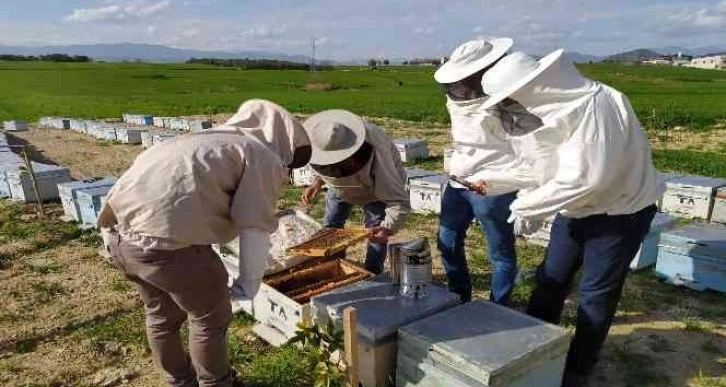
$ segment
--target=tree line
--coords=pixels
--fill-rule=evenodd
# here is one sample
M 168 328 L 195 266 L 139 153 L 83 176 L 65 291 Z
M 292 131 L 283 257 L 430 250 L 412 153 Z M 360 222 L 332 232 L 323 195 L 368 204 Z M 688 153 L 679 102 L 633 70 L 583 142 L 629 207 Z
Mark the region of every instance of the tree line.
M 93 60 L 87 56 L 79 55 L 73 56 L 65 54 L 57 54 L 52 54 L 36 56 L 11 55 L 5 54 L 0 54 L 0 61 L 30 62 L 35 61 L 60 62 L 72 62 L 77 63 L 90 62 Z
M 310 70 L 311 64 L 265 59 L 251 59 L 247 58 L 243 59 L 229 59 L 207 58 L 192 58 L 186 62 L 192 64 L 206 64 L 224 67 L 230 67 L 244 69 L 288 70 Z M 333 68 L 328 64 L 322 63 L 315 63 L 315 70 L 329 70 Z

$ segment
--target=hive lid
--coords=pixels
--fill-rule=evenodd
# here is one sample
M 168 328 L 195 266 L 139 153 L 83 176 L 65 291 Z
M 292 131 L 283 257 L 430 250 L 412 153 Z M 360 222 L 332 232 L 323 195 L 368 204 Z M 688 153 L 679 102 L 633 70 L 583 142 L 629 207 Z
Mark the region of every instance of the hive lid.
M 77 190 L 86 189 L 109 186 L 113 186 L 116 182 L 116 178 L 112 177 L 105 177 L 107 178 L 99 179 L 83 180 L 64 183 L 58 185 L 59 191 L 63 193 L 69 193 L 75 197 Z
M 660 246 L 664 249 L 687 255 L 698 256 L 705 259 L 713 259 L 721 261 L 726 261 L 726 225 L 698 222 L 673 229 L 663 233 L 661 236 Z
M 100 196 L 104 196 L 111 190 L 112 186 L 102 186 L 104 187 L 88 188 L 78 190 L 76 194 L 79 199 L 84 198 L 91 198 Z
M 54 165 L 45 164 L 33 162 L 32 164 L 34 173 L 37 178 L 48 178 L 56 176 L 70 176 L 70 172 L 68 168 L 60 166 Z M 24 163 L 18 168 L 13 168 L 5 171 L 9 177 L 20 177 L 23 175 L 28 173 Z
M 429 358 L 441 369 L 452 375 L 458 375 L 460 379 L 472 378 L 488 386 L 503 386 L 528 369 L 553 357 L 564 356 L 569 345 L 569 337 L 564 329 L 518 312 L 486 301 L 476 301 L 454 308 L 399 329 L 399 351 L 403 351 L 412 358 Z
M 312 303 L 316 311 L 316 315 L 321 319 L 331 316 L 334 321 L 342 319 L 344 309 L 354 306 L 357 310 L 357 327 L 359 335 L 371 342 L 376 343 L 394 338 L 398 328 L 448 308 L 452 307 L 458 303 L 459 297 L 445 289 L 435 285 L 429 287 L 429 296 L 421 299 L 415 299 L 400 296 L 398 287 L 390 283 L 364 281 L 313 298 Z
M 666 183 L 669 188 L 691 188 L 695 190 L 709 192 L 713 192 L 717 188 L 726 186 L 726 180 L 717 178 L 697 176 L 683 176 L 685 177 L 676 178 Z
M 660 232 L 668 229 L 672 227 L 676 223 L 677 219 L 676 217 L 663 213 L 656 213 L 650 227 L 650 233 L 656 232 Z
M 407 175 L 407 179 L 410 180 L 421 177 L 437 175 L 438 173 L 417 168 L 406 168 L 405 170 Z

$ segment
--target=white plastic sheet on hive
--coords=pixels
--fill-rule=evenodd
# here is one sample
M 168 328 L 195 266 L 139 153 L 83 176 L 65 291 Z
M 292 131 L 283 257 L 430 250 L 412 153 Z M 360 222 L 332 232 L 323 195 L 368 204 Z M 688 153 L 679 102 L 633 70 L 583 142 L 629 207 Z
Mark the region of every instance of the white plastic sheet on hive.
M 410 179 L 409 186 L 411 205 L 412 211 L 420 213 L 434 213 L 439 214 L 441 211 L 441 204 L 444 191 L 448 183 L 448 177 L 443 175 L 433 175 Z
M 698 218 L 706 220 L 710 220 L 712 210 L 714 205 L 715 193 L 717 189 L 726 186 L 726 180 L 707 177 L 693 176 L 687 176 L 672 180 L 666 183 L 667 189 L 663 198 L 663 212 L 669 213 L 681 217 L 691 219 Z
M 401 157 L 402 162 L 408 162 L 420 159 L 424 159 L 428 158 L 428 149 L 426 140 L 416 139 L 397 139 L 393 141 Z

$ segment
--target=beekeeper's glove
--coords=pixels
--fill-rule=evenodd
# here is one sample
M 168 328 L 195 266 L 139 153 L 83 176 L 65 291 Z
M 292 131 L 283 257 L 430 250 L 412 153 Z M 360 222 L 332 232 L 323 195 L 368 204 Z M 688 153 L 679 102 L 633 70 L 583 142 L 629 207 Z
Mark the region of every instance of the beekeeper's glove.
M 518 216 L 513 212 L 510 216 L 507 221 L 509 223 L 513 223 L 514 229 L 514 235 L 529 236 L 533 234 L 539 230 L 543 225 L 543 220 L 523 218 Z
M 270 233 L 260 229 L 254 228 L 247 228 L 242 231 L 239 240 L 239 275 L 234 283 L 233 288 L 241 288 L 244 292 L 247 298 L 253 298 L 258 292 L 267 267 L 269 257 L 270 245 Z

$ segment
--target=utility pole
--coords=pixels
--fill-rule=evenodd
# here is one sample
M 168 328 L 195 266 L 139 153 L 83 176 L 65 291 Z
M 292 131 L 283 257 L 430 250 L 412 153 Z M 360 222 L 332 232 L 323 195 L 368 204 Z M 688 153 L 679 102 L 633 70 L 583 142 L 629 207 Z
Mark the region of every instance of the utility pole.
M 311 67 L 311 72 L 315 72 L 315 53 L 316 49 L 315 44 L 315 37 L 313 37 L 312 40 L 312 48 Z

